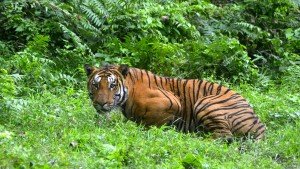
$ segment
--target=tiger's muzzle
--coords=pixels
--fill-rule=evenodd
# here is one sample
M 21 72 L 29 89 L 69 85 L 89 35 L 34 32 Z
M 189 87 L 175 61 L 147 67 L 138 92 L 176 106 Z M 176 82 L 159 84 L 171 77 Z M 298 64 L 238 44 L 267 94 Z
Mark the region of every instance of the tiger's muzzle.
M 98 104 L 93 104 L 94 108 L 98 111 L 96 112 L 100 114 L 106 113 L 112 110 L 113 107 L 114 106 L 107 103 L 102 104 L 104 105 Z

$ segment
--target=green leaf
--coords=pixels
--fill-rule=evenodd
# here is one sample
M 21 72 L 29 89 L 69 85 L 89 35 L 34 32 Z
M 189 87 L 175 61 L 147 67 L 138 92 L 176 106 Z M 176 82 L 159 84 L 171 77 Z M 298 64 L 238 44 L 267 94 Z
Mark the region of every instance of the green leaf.
M 194 167 L 198 168 L 202 168 L 202 166 L 199 160 L 197 159 L 198 157 L 190 153 L 188 153 L 182 161 L 182 163 L 185 167 L 186 168 L 190 168 Z
M 285 34 L 286 38 L 290 40 L 290 38 L 291 40 L 294 34 L 293 30 L 290 28 L 288 28 L 285 32 Z
M 15 31 L 18 32 L 23 32 L 24 30 L 23 26 L 21 25 L 22 26 L 18 26 Z

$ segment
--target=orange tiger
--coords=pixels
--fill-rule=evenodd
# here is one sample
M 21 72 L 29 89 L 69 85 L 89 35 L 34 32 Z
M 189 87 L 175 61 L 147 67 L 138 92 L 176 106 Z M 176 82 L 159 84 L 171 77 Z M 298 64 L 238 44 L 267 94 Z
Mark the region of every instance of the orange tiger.
M 172 78 L 159 76 L 149 71 L 136 68 L 130 68 L 126 65 L 107 65 L 98 68 L 87 64 L 84 68 L 88 78 L 87 86 L 90 99 L 92 100 L 94 106 L 98 113 L 109 112 L 112 108 L 121 107 L 123 115 L 127 118 L 147 126 L 154 125 L 158 126 L 165 125 L 173 125 L 178 131 L 189 132 L 212 132 L 214 138 L 224 138 L 228 140 L 232 140 L 234 135 L 239 136 L 248 136 L 249 133 L 256 139 L 264 138 L 266 129 L 245 99 L 239 94 L 221 85 L 204 80 Z

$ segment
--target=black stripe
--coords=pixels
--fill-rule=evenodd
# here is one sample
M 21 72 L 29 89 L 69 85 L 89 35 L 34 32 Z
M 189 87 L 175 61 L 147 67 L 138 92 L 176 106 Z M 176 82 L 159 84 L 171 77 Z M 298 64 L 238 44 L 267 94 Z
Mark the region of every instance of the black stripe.
M 248 124 L 245 124 L 241 126 L 233 131 L 231 132 L 234 133 L 238 131 L 242 128 L 246 126 Z
M 195 106 L 193 107 L 195 107 L 194 110 L 195 112 L 198 108 L 202 103 L 203 102 L 206 100 L 212 98 L 210 97 L 215 97 L 213 95 L 211 96 L 207 96 L 209 97 L 204 98 Z
M 151 89 L 150 82 L 150 77 L 147 70 L 145 70 L 146 74 L 148 78 L 148 84 L 150 89 Z
M 250 107 L 249 104 L 243 101 L 243 102 L 238 101 L 234 101 L 234 103 L 229 105 L 225 105 L 222 107 L 230 107 L 234 106 L 239 107 L 245 106 L 246 107 Z
M 205 126 L 210 128 L 211 129 L 224 129 L 224 127 L 219 125 L 225 122 L 219 121 L 215 120 L 217 121 L 212 121 L 208 123 L 205 124 Z
M 129 73 L 128 73 L 133 84 L 135 84 L 135 81 L 130 71 Z
M 195 99 L 195 80 L 193 80 L 193 86 L 192 84 L 193 92 L 193 102 L 195 105 L 196 100 Z
M 260 134 L 261 136 L 264 132 L 265 134 L 265 130 L 264 130 L 258 134 L 255 135 L 255 139 L 258 139 L 256 138 L 260 137 Z
M 177 121 L 178 119 L 178 123 L 176 123 L 176 126 L 179 131 L 183 130 L 182 129 L 183 122 L 182 118 L 178 118 Z
M 136 79 L 138 79 L 138 77 L 137 70 L 134 68 L 132 68 L 133 71 Z
M 233 128 L 237 127 L 238 126 L 244 122 L 248 121 L 249 120 L 255 119 L 258 117 L 252 116 L 247 118 L 246 118 L 238 122 L 237 123 Z M 242 128 L 240 127 L 237 129 L 233 130 L 233 133 L 239 130 L 240 129 Z M 248 125 L 247 123 L 246 125 Z M 244 124 L 243 126 L 245 126 Z
M 158 89 L 159 91 L 164 94 L 167 99 L 168 97 L 169 103 L 170 101 L 170 106 L 168 110 L 170 110 L 171 109 L 173 105 L 172 101 L 168 95 L 169 94 L 167 94 L 162 90 L 159 88 Z
M 232 118 L 234 116 L 243 115 L 248 114 L 252 115 L 255 114 L 251 111 L 245 111 L 248 109 L 243 109 L 241 110 L 240 110 L 234 113 L 229 114 L 228 117 L 228 118 Z
M 233 94 L 230 96 L 232 99 L 242 98 L 242 99 L 244 98 L 240 97 L 242 96 L 237 93 Z
M 205 106 L 201 106 L 203 107 L 199 110 L 202 111 L 206 109 L 206 108 L 211 106 L 214 105 L 224 103 L 231 100 L 230 96 L 228 99 L 223 100 L 216 102 L 211 103 L 211 104 L 209 103 L 213 101 L 212 100 L 204 105 Z M 223 97 L 223 95 L 220 95 L 215 98 L 213 98 L 213 100 L 217 99 L 221 97 Z M 214 95 L 213 97 L 215 97 Z
M 177 84 L 176 82 L 177 86 L 177 94 L 180 98 L 180 93 L 179 84 L 181 84 L 181 79 L 177 79 Z
M 155 82 L 156 85 L 159 86 L 157 82 L 156 75 L 154 73 L 153 75 Z
M 259 122 L 260 126 L 255 130 L 258 131 L 263 128 L 265 131 L 264 126 L 259 120 Z
M 208 90 L 211 96 L 213 93 L 212 94 L 214 83 L 211 83 L 208 88 Z
M 202 121 L 203 118 L 206 117 L 212 113 L 217 111 L 228 110 L 232 110 L 232 108 L 216 108 L 218 109 L 214 109 L 208 112 L 198 120 L 201 121 Z M 196 116 L 199 116 L 197 115 L 201 112 L 197 112 Z
M 222 108 L 227 108 L 235 110 L 234 109 L 246 108 L 250 108 L 251 107 L 247 104 L 243 104 L 245 105 L 238 105 L 229 107 L 225 106 Z
M 242 112 L 248 110 L 246 109 L 241 109 L 243 110 L 238 110 L 237 112 L 229 114 L 228 117 L 228 118 L 232 118 L 233 116 L 237 115 Z
M 204 86 L 203 95 L 204 97 L 207 96 L 207 92 L 206 89 L 207 83 L 208 83 L 210 82 L 206 82 Z
M 216 126 L 219 127 L 221 129 L 231 130 L 230 129 L 229 124 L 227 123 L 228 122 L 223 119 L 225 118 L 221 119 L 216 119 L 217 116 L 213 116 L 215 117 L 210 117 L 205 120 L 209 119 L 213 120 L 212 121 L 208 123 L 205 124 L 205 122 L 204 122 L 205 126 L 210 126 L 216 124 L 214 125 L 219 125 L 221 124 L 225 126 Z M 224 114 L 220 114 L 219 116 L 218 114 L 218 118 L 220 115 L 221 117 L 225 115 Z
M 257 139 L 261 134 L 265 133 L 265 129 L 262 123 L 261 124 L 256 130 L 255 138 Z M 261 129 L 264 129 L 259 133 L 257 135 L 257 132 Z
M 240 119 L 242 119 L 244 116 L 239 116 L 239 117 L 237 117 L 231 121 L 231 124 L 232 126 L 236 126 L 234 124 L 236 120 L 238 123 Z M 248 117 L 256 117 L 256 116 L 253 116 L 254 115 L 249 113 L 249 112 L 242 113 L 241 115 L 248 114 L 253 115 Z M 237 124 L 236 125 L 237 125 Z
M 203 81 L 202 79 L 199 83 L 198 81 L 198 87 L 197 94 L 196 98 L 198 99 L 199 97 L 201 86 L 201 85 L 203 82 Z
M 255 121 L 252 121 L 254 122 L 250 125 L 251 127 L 250 126 L 246 133 L 249 133 L 253 128 L 258 121 L 258 117 Z
M 222 85 L 219 85 L 217 89 L 216 95 L 219 95 L 221 91 L 222 87 Z
M 220 126 L 212 126 L 208 127 L 210 132 L 211 130 L 213 132 L 217 130 L 224 130 L 224 127 Z M 217 132 L 220 133 L 224 133 L 222 132 Z M 218 122 L 218 124 L 219 124 L 219 123 Z M 217 125 L 217 124 L 216 123 L 216 125 Z
M 120 104 L 121 103 L 125 100 L 127 92 L 125 90 L 125 86 L 124 86 L 122 91 L 123 93 L 122 98 L 119 99 Z
M 132 88 L 132 95 L 131 93 L 132 96 L 130 97 L 134 98 L 135 88 Z
M 242 116 L 238 116 L 240 117 L 236 117 L 232 120 L 231 121 L 231 126 L 235 126 L 234 123 L 236 121 L 238 121 L 244 117 Z
M 170 78 L 166 78 L 166 86 L 168 82 L 169 84 L 171 92 L 172 90 L 172 86 L 171 85 Z
M 184 84 L 183 82 L 183 89 L 184 103 L 186 107 L 186 87 L 188 80 L 185 80 Z M 179 90 L 179 89 L 178 88 L 178 90 Z
M 174 80 L 176 79 L 172 78 L 172 85 L 170 81 L 170 86 L 171 90 L 175 93 L 175 88 L 174 83 L 175 85 Z
M 215 119 L 218 117 L 222 117 L 227 115 L 229 113 L 222 113 L 212 116 L 207 117 L 206 120 L 208 119 L 215 120 L 224 120 L 224 118 L 220 119 Z
M 195 123 L 193 124 L 192 124 L 195 120 L 195 118 L 193 114 L 193 106 L 192 99 L 190 96 L 190 108 L 189 117 L 190 115 L 189 124 L 189 131 L 193 132 L 193 129 L 197 128 L 195 127 Z
M 141 77 L 143 83 L 143 70 L 140 69 Z
M 180 108 L 180 104 L 181 106 L 180 99 L 179 102 L 177 102 L 178 100 L 177 98 L 175 99 L 178 109 L 176 113 L 177 116 L 179 112 L 180 114 L 182 110 Z M 174 97 L 175 97 L 175 96 L 174 95 Z
M 228 89 L 223 93 L 226 94 L 230 91 L 232 90 Z
M 162 81 L 162 77 L 160 76 L 159 75 L 161 86 L 164 90 L 163 82 Z
M 188 80 L 185 80 L 183 84 L 183 98 L 184 96 L 183 102 L 184 108 L 182 109 L 186 111 L 183 112 L 186 112 L 182 115 L 186 116 L 184 118 L 185 122 L 187 122 L 187 118 L 188 114 L 187 109 L 187 100 L 186 91 L 186 87 Z

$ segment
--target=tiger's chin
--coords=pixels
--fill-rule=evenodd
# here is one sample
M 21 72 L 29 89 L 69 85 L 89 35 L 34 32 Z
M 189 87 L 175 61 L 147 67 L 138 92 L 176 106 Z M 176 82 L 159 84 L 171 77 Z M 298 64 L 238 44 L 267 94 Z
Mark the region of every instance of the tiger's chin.
M 101 119 L 101 120 L 97 122 L 100 124 L 99 122 L 103 120 L 108 122 L 112 122 L 113 120 L 111 118 L 111 112 L 113 112 L 115 110 L 120 110 L 120 107 L 118 106 L 115 106 L 111 107 L 107 109 L 102 108 L 100 109 L 96 109 L 97 114 L 95 114 L 95 117 L 97 117 L 97 119 Z
M 96 112 L 99 114 L 105 114 L 109 113 L 112 109 L 107 109 L 109 110 L 105 109 L 96 109 Z

